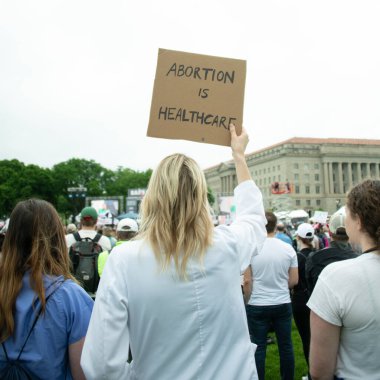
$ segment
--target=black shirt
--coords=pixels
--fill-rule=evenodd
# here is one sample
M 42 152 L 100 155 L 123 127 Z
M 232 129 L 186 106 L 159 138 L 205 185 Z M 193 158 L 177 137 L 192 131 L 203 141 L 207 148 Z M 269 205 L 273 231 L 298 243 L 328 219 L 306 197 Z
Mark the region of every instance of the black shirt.
M 334 262 L 349 259 L 355 258 L 358 256 L 352 249 L 349 243 L 333 241 L 330 242 L 330 247 L 314 252 L 310 254 L 306 261 L 306 266 L 305 270 L 307 287 L 310 295 L 311 294 L 315 286 L 318 279 L 319 275 L 326 266 Z
M 298 284 L 294 286 L 292 293 L 292 301 L 293 309 L 301 308 L 305 306 L 309 298 L 309 294 L 307 289 L 307 285 L 306 281 L 305 272 L 307 257 L 314 252 L 313 250 L 308 248 L 304 248 L 297 253 L 298 267 L 298 271 L 299 277 Z

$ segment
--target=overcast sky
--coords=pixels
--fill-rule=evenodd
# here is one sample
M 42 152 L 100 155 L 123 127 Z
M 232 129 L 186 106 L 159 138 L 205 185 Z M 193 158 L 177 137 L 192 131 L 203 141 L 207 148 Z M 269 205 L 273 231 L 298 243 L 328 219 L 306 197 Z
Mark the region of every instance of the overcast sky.
M 74 157 L 93 159 L 111 170 L 121 166 L 139 170 L 154 168 L 159 160 L 170 153 L 181 152 L 191 155 L 204 169 L 230 159 L 230 148 L 177 140 L 154 139 L 146 136 L 158 48 L 178 50 L 248 60 L 244 112 L 244 124 L 250 135 L 248 153 L 293 137 L 328 137 L 380 139 L 380 1 L 323 0 L 307 1 L 180 0 L 100 1 L 67 0 L 19 1 L 0 0 L 0 159 L 14 159 L 47 167 Z

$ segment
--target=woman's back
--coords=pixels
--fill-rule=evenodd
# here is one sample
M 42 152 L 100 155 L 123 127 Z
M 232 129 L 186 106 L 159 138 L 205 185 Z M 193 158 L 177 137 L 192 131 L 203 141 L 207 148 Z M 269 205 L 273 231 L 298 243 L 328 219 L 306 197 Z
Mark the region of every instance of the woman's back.
M 63 276 L 56 277 L 44 276 L 45 296 L 51 295 L 48 300 L 45 313 L 41 314 L 29 338 L 20 358 L 23 367 L 40 379 L 50 379 L 54 378 L 67 379 L 72 379 L 71 372 L 68 363 L 69 362 L 67 346 L 79 340 L 86 334 L 88 323 L 92 310 L 93 302 L 81 288 L 71 280 L 64 281 Z M 40 306 L 40 302 L 36 298 L 36 293 L 30 286 L 30 273 L 26 272 L 22 281 L 22 287 L 17 298 L 15 308 L 15 334 L 4 342 L 7 353 L 10 360 L 16 359 L 32 325 Z M 0 375 L 7 364 L 4 352 L 0 349 Z
M 125 278 L 128 303 L 128 313 L 131 347 L 134 360 L 131 368 L 132 374 L 135 370 L 139 378 L 148 379 L 166 379 L 170 378 L 183 379 L 201 378 L 206 379 L 227 377 L 228 378 L 248 378 L 254 371 L 254 351 L 248 336 L 240 285 L 240 268 L 233 248 L 221 237 L 218 242 L 207 251 L 204 260 L 204 274 L 199 269 L 199 263 L 192 260 L 188 263 L 188 281 L 179 280 L 174 264 L 167 271 L 159 273 L 154 255 L 148 245 L 144 245 L 141 241 L 125 244 L 112 254 L 114 259 L 113 268 L 117 274 Z M 120 273 L 116 271 L 116 267 L 121 268 Z
M 236 188 L 237 220 L 230 226 L 220 226 L 215 229 L 212 243 L 205 253 L 202 264 L 195 257 L 189 260 L 187 266 L 187 280 L 181 279 L 173 261 L 164 272 L 159 267 L 153 251 L 147 241 L 141 240 L 126 243 L 115 248 L 109 258 L 101 281 L 82 356 L 81 363 L 87 377 L 93 379 L 106 376 L 110 379 L 128 378 L 133 379 L 216 379 L 221 378 L 249 380 L 257 378 L 254 357 L 254 347 L 250 342 L 240 284 L 240 272 L 248 266 L 252 254 L 257 254 L 265 239 L 265 222 L 260 192 L 253 182 L 247 181 Z M 125 364 L 128 353 L 127 347 L 130 340 L 133 360 L 129 368 Z

